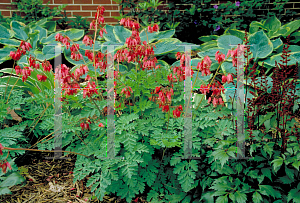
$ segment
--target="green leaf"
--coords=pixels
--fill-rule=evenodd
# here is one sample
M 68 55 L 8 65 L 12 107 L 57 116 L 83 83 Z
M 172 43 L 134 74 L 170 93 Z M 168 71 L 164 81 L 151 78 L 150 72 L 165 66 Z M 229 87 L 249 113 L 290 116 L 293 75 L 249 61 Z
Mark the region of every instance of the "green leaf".
M 249 39 L 249 43 L 254 46 L 252 46 L 251 45 L 250 50 L 253 54 L 253 56 L 255 61 L 259 58 L 265 58 L 272 53 L 273 49 L 273 44 L 263 31 L 260 31 L 250 36 Z
M 235 47 L 236 46 L 231 46 L 229 45 L 234 45 L 243 44 L 243 41 L 239 38 L 235 36 L 231 35 L 223 35 L 219 37 L 217 41 L 218 41 L 218 44 L 217 44 L 219 48 L 223 48 L 224 49 L 229 50 Z M 227 53 L 228 52 L 224 53 L 222 53 L 226 55 Z
M 295 20 L 293 21 L 288 23 L 282 26 L 283 29 L 287 29 L 288 27 L 288 31 L 284 34 L 281 36 L 286 37 L 295 31 L 300 27 L 300 20 Z
M 5 180 L 1 182 L 0 187 L 9 187 L 20 184 L 21 183 L 25 181 L 24 177 L 19 174 L 20 173 L 14 172 L 8 176 Z
M 1 25 L 0 26 L 0 38 L 6 39 L 10 39 L 13 35 L 14 34 L 10 31 L 12 30 L 10 30 L 5 27 Z
M 122 26 L 114 26 L 113 32 L 115 36 L 115 39 L 118 40 L 119 43 L 125 43 L 127 38 L 128 38 L 132 35 L 132 31 L 129 31 L 131 30 L 125 28 Z
M 239 192 L 241 191 L 237 191 L 233 194 L 234 196 L 236 201 L 240 203 L 245 202 L 246 202 L 247 198 L 246 194 Z
M 119 43 L 119 42 L 116 38 L 114 32 L 113 33 L 114 26 L 113 26 L 106 24 L 104 28 L 106 29 L 107 33 L 108 34 L 104 33 L 103 34 L 103 38 L 107 41 L 111 41 L 115 43 Z M 100 40 L 101 38 L 99 35 L 97 39 Z
M 11 194 L 12 194 L 11 190 L 7 187 L 0 187 L 0 195 Z
M 219 196 L 216 201 L 216 203 L 228 203 L 228 199 L 227 195 L 223 196 Z
M 267 177 L 272 181 L 271 174 L 271 169 L 269 168 L 262 168 L 261 171 L 263 175 Z
M 6 39 L 2 38 L 1 40 L 0 38 L 0 44 L 9 45 L 10 46 L 14 46 L 18 47 L 20 45 L 21 41 L 14 39 Z
M 264 195 L 269 196 L 271 195 L 273 198 L 279 198 L 281 197 L 281 193 L 278 191 L 273 189 L 273 187 L 269 185 L 259 185 L 260 191 L 260 193 Z
M 287 202 L 290 202 L 290 200 L 293 200 L 293 203 L 299 203 L 300 201 L 300 192 L 298 188 L 294 189 L 291 189 L 288 194 L 287 198 Z
M 11 25 L 10 23 L 11 28 L 14 32 L 15 33 L 14 37 L 18 39 L 26 41 L 28 38 L 28 36 L 24 30 L 25 28 L 25 24 L 17 21 L 11 21 Z
M 281 24 L 281 22 L 275 17 L 277 16 L 273 16 L 265 20 L 263 24 L 264 28 L 268 30 L 269 31 L 273 32 L 278 30 L 280 28 Z
M 284 159 L 283 161 L 283 158 L 279 157 L 278 159 L 274 159 L 271 163 L 273 163 L 274 171 L 277 172 L 283 163 Z
M 253 194 L 252 199 L 254 203 L 259 203 L 263 201 L 262 197 L 256 190 Z
M 279 48 L 283 43 L 281 39 L 280 38 L 276 38 L 278 39 L 272 40 L 271 41 L 273 45 L 274 50 Z
M 155 56 L 158 56 L 166 54 L 171 52 L 179 48 L 180 47 L 176 46 L 182 43 L 177 39 L 173 38 L 168 38 L 170 39 L 163 39 L 159 40 L 157 44 L 156 43 L 156 48 L 154 47 L 153 49 Z

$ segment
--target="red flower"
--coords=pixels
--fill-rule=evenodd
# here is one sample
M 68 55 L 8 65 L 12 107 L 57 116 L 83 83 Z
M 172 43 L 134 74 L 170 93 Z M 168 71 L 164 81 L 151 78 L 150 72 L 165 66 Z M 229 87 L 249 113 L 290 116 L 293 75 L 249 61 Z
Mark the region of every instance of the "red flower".
M 104 126 L 101 122 L 98 126 L 100 127 L 104 127 Z
M 173 110 L 173 116 L 176 118 L 180 117 L 181 113 L 178 109 L 174 109 L 176 110 Z
M 227 78 L 224 74 L 222 77 L 222 83 L 226 83 L 227 79 Z
M 0 142 L 0 155 L 3 155 L 3 152 L 2 151 L 4 148 Z
M 80 125 L 83 131 L 84 127 L 84 123 L 81 123 Z
M 164 112 L 168 112 L 169 110 L 169 106 L 167 104 L 166 106 L 162 106 L 162 111 Z
M 228 84 L 233 81 L 233 78 L 231 74 L 228 74 L 227 76 L 227 80 Z
M 45 75 L 37 75 L 38 81 L 42 81 L 45 82 L 47 78 Z

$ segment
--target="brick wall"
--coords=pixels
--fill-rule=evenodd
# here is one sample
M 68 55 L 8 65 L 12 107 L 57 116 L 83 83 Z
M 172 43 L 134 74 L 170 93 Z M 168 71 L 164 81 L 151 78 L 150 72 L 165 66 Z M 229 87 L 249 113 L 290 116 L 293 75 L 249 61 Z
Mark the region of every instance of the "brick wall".
M 119 11 L 121 8 L 117 3 L 111 0 L 43 0 L 43 5 L 46 5 L 47 2 L 51 2 L 47 5 L 52 9 L 60 5 L 65 4 L 69 4 L 65 9 L 67 14 L 71 14 L 67 17 L 74 20 L 76 15 L 80 15 L 86 18 L 89 22 L 93 21 L 98 5 L 104 6 L 106 10 L 104 13 L 105 23 L 110 25 L 114 25 L 118 24 L 118 21 L 110 16 L 119 16 Z M 0 11 L 4 17 L 11 17 L 15 10 L 18 15 L 25 16 L 25 13 L 17 11 L 17 6 L 10 3 L 17 0 L 0 0 Z M 293 10 L 298 13 L 293 19 L 300 19 L 300 5 L 299 0 L 290 0 L 285 6 L 285 14 L 287 10 Z M 167 3 L 172 2 L 176 2 L 176 0 L 160 0 L 165 3 L 157 8 L 166 12 L 167 8 Z M 217 1 L 211 2 L 211 5 L 217 5 L 221 3 L 225 3 L 228 1 L 215 0 Z M 188 9 L 192 5 L 183 5 L 179 8 L 183 13 L 184 9 Z M 266 0 L 266 4 L 269 4 L 269 8 L 273 8 L 273 4 L 269 2 L 274 2 L 274 0 Z M 261 10 L 263 15 L 263 12 L 267 12 L 271 9 L 265 9 L 261 7 L 256 10 Z M 129 8 L 126 8 L 125 13 L 129 12 Z M 236 2 L 236 0 L 230 0 L 230 2 Z M 61 18 L 54 18 L 55 21 Z

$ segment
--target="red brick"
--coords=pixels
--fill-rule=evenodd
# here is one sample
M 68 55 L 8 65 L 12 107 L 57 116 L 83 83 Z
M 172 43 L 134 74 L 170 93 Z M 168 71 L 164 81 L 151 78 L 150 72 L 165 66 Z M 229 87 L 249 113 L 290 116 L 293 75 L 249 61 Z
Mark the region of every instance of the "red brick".
M 84 17 L 90 17 L 91 16 L 91 12 L 73 12 L 73 16 L 78 15 Z
M 1 15 L 5 17 L 11 17 L 11 12 L 9 11 L 1 11 Z
M 7 10 L 14 10 L 15 9 L 16 10 L 17 9 L 17 5 L 5 4 L 0 4 L 0 9 Z
M 73 4 L 73 0 L 54 0 L 54 4 Z
M 111 16 L 109 11 L 105 11 L 103 14 L 104 17 Z M 92 16 L 95 17 L 96 12 L 92 12 Z
M 11 3 L 11 0 L 1 0 L 1 3 Z
M 105 4 L 110 4 L 108 5 L 112 4 L 111 1 L 112 0 L 93 0 L 93 4 L 102 4 L 100 5 Z
M 49 4 L 53 4 L 53 0 L 43 0 L 43 4 L 47 4 L 49 1 Z
M 82 10 L 83 10 L 87 11 L 85 10 L 94 11 L 96 12 L 98 7 L 97 5 L 93 5 L 91 6 L 82 6 Z M 105 10 L 104 13 L 106 12 Z
M 65 7 L 64 10 L 69 11 L 79 10 L 80 12 L 81 8 L 80 10 L 80 5 L 69 5 Z
M 105 10 L 118 10 L 118 6 L 108 6 L 104 5 L 103 8 L 104 6 Z
M 111 12 L 111 16 L 120 16 L 120 13 L 118 12 Z
M 92 0 L 74 0 L 74 4 L 93 4 Z

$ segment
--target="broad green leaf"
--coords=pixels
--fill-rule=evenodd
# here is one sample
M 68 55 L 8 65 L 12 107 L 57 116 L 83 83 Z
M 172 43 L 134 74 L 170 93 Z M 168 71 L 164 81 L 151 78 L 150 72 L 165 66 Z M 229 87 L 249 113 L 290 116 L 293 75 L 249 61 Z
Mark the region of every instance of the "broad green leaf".
M 243 31 L 235 29 L 228 29 L 226 33 L 227 34 L 228 33 L 230 35 L 235 36 L 242 40 L 243 42 L 245 35 L 245 31 Z
M 48 46 L 44 46 L 42 50 L 42 52 L 46 60 L 50 60 L 60 55 L 61 53 L 58 48 L 60 46 L 50 45 L 46 45 Z M 61 50 L 65 49 L 62 46 L 61 45 Z M 57 46 L 57 50 L 56 48 Z
M 262 65 L 263 61 L 264 63 L 265 64 L 275 67 L 275 61 L 277 61 L 278 66 L 280 62 L 281 65 L 283 63 L 279 60 L 283 60 L 282 59 L 281 55 L 283 54 L 276 54 L 278 55 L 274 55 L 270 57 L 269 57 L 264 60 L 258 62 L 259 65 Z M 287 65 L 291 65 L 296 64 L 297 60 L 292 56 L 288 58 L 291 60 L 289 61 L 288 61 Z
M 12 186 L 17 185 L 25 181 L 24 177 L 23 177 L 19 174 L 15 172 L 14 172 L 8 176 L 5 180 L 1 182 L 0 187 L 10 187 Z
M 1 40 L 0 38 L 0 44 L 9 45 L 10 46 L 14 46 L 18 47 L 20 45 L 21 41 L 14 39 L 6 39 L 2 38 Z
M 274 50 L 279 48 L 283 43 L 281 39 L 280 38 L 276 38 L 278 39 L 272 40 L 271 41 L 273 45 Z
M 273 49 L 273 44 L 263 31 L 260 31 L 249 37 L 249 43 L 254 46 L 252 46 L 251 45 L 250 50 L 253 54 L 254 59 L 255 61 L 259 58 L 265 58 L 272 53 Z
M 154 47 L 153 49 L 155 56 L 163 55 L 175 50 L 178 49 L 178 44 L 179 46 L 180 42 L 178 39 L 172 38 L 168 38 L 170 39 L 165 39 L 159 40 L 157 44 L 156 43 L 156 48 Z
M 0 190 L 0 195 L 11 194 L 12 194 L 11 190 L 7 187 L 1 187 Z
M 107 41 L 111 41 L 115 43 L 119 43 L 115 36 L 115 34 L 113 32 L 114 26 L 109 25 L 105 25 L 104 29 L 105 28 L 107 32 L 107 34 L 105 33 L 103 33 L 103 38 Z M 99 35 L 97 39 L 100 40 L 101 38 Z
M 39 26 L 38 26 L 34 29 L 40 31 L 38 35 L 39 37 L 40 42 L 42 39 L 47 37 L 47 32 L 49 32 L 45 29 Z
M 236 74 L 237 71 L 236 70 L 237 67 L 233 67 L 233 66 L 232 62 L 226 62 L 226 61 L 222 63 L 221 66 L 222 71 L 227 74 L 230 73 Z
M 198 38 L 200 41 L 207 42 L 214 40 L 216 40 L 220 37 L 217 35 L 209 35 L 207 36 L 202 36 Z
M 252 21 L 250 24 L 249 33 L 252 34 L 256 33 L 259 29 L 260 28 L 264 27 L 262 26 L 264 25 L 260 22 L 256 21 Z
M 288 28 L 290 29 L 284 34 L 283 33 L 283 37 L 286 37 L 295 31 L 300 27 L 300 20 L 295 20 L 293 21 L 288 23 L 282 26 L 283 29 Z
M 158 37 L 156 36 L 158 36 L 157 32 L 149 33 L 147 29 L 146 30 L 142 30 L 140 33 L 141 44 L 145 41 L 148 43 L 152 43 L 154 41 L 158 39 Z
M 277 16 L 273 16 L 265 20 L 263 24 L 264 28 L 268 30 L 268 35 L 271 39 L 272 33 L 273 33 L 279 29 L 281 25 L 281 22 L 275 17 Z
M 9 38 L 13 37 L 13 32 L 10 31 L 12 30 L 10 30 L 5 27 L 1 25 L 0 26 L 0 40 L 1 38 L 6 39 L 11 39 Z
M 115 36 L 115 39 L 118 40 L 119 43 L 123 43 L 123 44 L 125 43 L 127 38 L 128 38 L 132 35 L 132 31 L 129 31 L 131 30 L 125 28 L 122 26 L 114 26 L 113 32 Z
M 161 31 L 157 32 L 156 38 L 158 39 L 171 38 L 172 38 L 175 33 L 175 29 L 170 29 L 172 30 Z
M 28 38 L 28 36 L 24 30 L 25 28 L 25 24 L 17 21 L 11 21 L 10 25 L 12 30 L 13 30 L 15 34 L 14 37 L 18 39 L 26 41 Z
M 231 46 L 229 45 L 234 45 L 243 44 L 243 41 L 239 38 L 235 36 L 231 35 L 223 35 L 219 37 L 217 41 L 218 41 L 218 47 L 221 48 L 228 50 L 229 50 L 235 47 L 236 46 Z M 227 53 L 222 53 L 226 56 Z
M 71 40 L 75 42 L 76 41 L 81 40 L 79 39 L 83 38 L 84 34 L 84 30 L 80 29 L 70 28 L 71 29 L 63 30 L 62 34 L 68 36 Z M 70 46 L 73 44 L 69 43 L 71 44 Z

